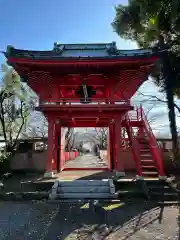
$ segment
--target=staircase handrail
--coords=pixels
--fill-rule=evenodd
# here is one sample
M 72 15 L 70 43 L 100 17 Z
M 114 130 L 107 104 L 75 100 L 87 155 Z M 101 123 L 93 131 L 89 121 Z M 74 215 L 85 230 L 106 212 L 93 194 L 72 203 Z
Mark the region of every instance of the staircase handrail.
M 129 141 L 132 148 L 132 151 L 136 166 L 137 172 L 139 176 L 142 176 L 141 162 L 140 159 L 140 148 L 138 143 L 137 138 L 133 131 L 132 127 L 130 123 L 131 121 L 128 114 L 125 115 L 126 122 L 127 122 L 130 133 L 129 134 L 129 139 L 130 137 Z
M 151 138 L 152 141 L 151 142 L 154 146 L 158 147 L 159 151 L 162 152 L 161 149 L 161 148 L 157 141 L 150 125 L 147 118 L 145 113 L 142 107 L 142 104 L 139 109 L 140 111 L 140 116 L 141 120 L 144 120 L 145 128 L 146 130 L 147 128 L 148 134 Z
M 164 175 L 163 164 L 162 160 L 162 156 L 163 154 L 162 149 L 158 143 L 157 139 L 156 139 L 151 127 L 149 123 L 145 113 L 142 107 L 142 105 L 141 104 L 137 115 L 140 116 L 141 119 L 144 125 L 144 130 L 145 128 L 146 133 L 149 138 L 150 148 L 151 146 L 153 156 L 156 161 L 159 172 L 160 173 Z

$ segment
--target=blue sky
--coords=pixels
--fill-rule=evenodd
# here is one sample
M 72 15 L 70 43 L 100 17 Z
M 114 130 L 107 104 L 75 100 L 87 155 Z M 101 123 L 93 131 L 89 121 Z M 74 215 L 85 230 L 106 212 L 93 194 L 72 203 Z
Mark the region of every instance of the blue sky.
M 114 6 L 119 3 L 126 4 L 128 0 L 50 0 L 0 0 L 0 51 L 6 50 L 7 45 L 11 45 L 16 48 L 25 49 L 32 49 L 43 50 L 52 49 L 54 42 L 67 43 L 77 43 L 100 42 L 110 42 L 115 41 L 120 49 L 132 49 L 137 47 L 136 43 L 123 40 L 112 30 L 111 23 L 115 15 Z M 153 84 L 146 82 L 142 89 L 149 93 L 157 94 L 157 91 Z M 2 54 L 0 54 L 0 64 L 5 60 Z
M 8 44 L 12 45 L 17 48 L 36 49 L 51 49 L 54 42 L 70 43 L 87 42 L 106 42 L 117 41 L 118 46 L 121 48 L 134 48 L 135 44 L 120 39 L 113 31 L 110 25 L 115 15 L 114 6 L 119 3 L 127 4 L 127 0 L 57 0 L 31 0 L 27 1 L 21 0 L 16 1 L 10 0 L 1 0 L 0 9 L 0 31 L 1 35 L 0 40 L 0 50 L 5 50 Z

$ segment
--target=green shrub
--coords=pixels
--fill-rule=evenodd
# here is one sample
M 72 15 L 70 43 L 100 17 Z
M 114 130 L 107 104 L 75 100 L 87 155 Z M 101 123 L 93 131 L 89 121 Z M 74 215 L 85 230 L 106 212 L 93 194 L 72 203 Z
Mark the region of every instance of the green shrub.
M 9 152 L 1 151 L 0 154 L 0 174 L 8 172 L 10 168 L 10 163 L 11 153 Z

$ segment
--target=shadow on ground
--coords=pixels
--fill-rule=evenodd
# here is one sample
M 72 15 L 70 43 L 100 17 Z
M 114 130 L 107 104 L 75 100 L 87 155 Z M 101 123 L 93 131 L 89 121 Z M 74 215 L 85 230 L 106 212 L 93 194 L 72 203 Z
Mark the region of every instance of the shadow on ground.
M 49 240 L 47 239 L 73 240 L 77 239 L 81 240 L 92 239 L 90 237 L 96 230 L 107 235 L 105 239 L 109 240 L 144 239 L 151 240 L 158 236 L 158 239 L 179 239 L 176 232 L 178 211 L 176 207 L 165 206 L 156 202 L 127 202 L 119 204 L 120 203 L 101 203 L 94 208 L 90 203 L 90 205 L 82 203 L 65 203 L 53 204 L 40 202 L 42 203 L 25 203 L 21 204 L 15 203 L 0 203 L 0 208 L 1 212 L 0 219 L 0 229 L 1 227 L 0 239 L 4 240 L 7 239 L 11 240 L 24 239 L 35 239 Z M 103 226 L 107 223 L 108 228 L 113 230 L 108 234 Z
M 90 236 L 95 231 L 99 231 L 103 233 L 106 230 L 102 230 L 102 226 L 106 224 L 111 231 L 108 235 L 117 239 L 129 239 L 129 237 L 134 235 L 143 228 L 146 228 L 150 224 L 157 222 L 160 224 L 162 220 L 164 205 L 157 205 L 157 203 L 145 203 L 137 204 L 123 203 L 119 205 L 117 203 L 111 204 L 106 203 L 96 207 L 91 206 L 88 208 L 82 209 L 82 205 L 69 205 L 69 211 L 65 213 L 63 208 L 64 215 L 59 208 L 59 211 L 53 220 L 48 230 L 47 235 L 45 239 L 50 239 L 56 231 L 57 235 L 62 234 L 60 239 L 65 239 L 69 236 L 75 234 L 83 239 L 83 235 Z M 62 225 L 57 230 L 56 223 L 58 222 L 64 222 L 64 224 L 67 224 L 68 228 Z M 148 239 L 153 239 L 151 238 L 145 238 Z M 150 232 L 153 234 L 155 232 Z

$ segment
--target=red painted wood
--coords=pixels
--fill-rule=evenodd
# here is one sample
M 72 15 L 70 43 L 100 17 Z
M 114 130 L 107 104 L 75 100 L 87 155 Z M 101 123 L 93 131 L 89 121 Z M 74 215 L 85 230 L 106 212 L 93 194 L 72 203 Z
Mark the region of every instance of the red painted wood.
M 148 139 L 148 142 L 150 150 L 152 153 L 153 158 L 154 162 L 156 165 L 157 170 L 159 175 L 161 176 L 165 176 L 163 162 L 162 155 L 162 150 L 158 144 L 156 139 L 153 133 L 149 123 L 145 114 L 143 110 L 142 106 L 140 106 L 140 115 L 143 121 L 143 127 L 145 131 L 145 133 Z
M 132 152 L 134 161 L 136 165 L 136 170 L 138 175 L 141 176 L 142 176 L 142 171 L 140 159 L 140 147 L 138 143 L 137 138 L 134 134 L 132 127 L 130 123 L 131 121 L 128 116 L 126 116 L 127 126 L 126 124 L 126 129 L 128 137 Z
M 92 58 L 87 60 L 81 59 L 75 60 L 63 60 L 59 61 L 53 60 L 52 61 L 46 60 L 37 60 L 22 58 L 8 58 L 8 62 L 12 64 L 19 73 L 25 78 L 32 89 L 39 95 L 41 100 L 45 100 L 53 102 L 61 100 L 72 101 L 69 99 L 74 99 L 79 101 L 79 96 L 75 93 L 75 89 L 78 89 L 82 84 L 82 80 L 86 78 L 87 85 L 92 86 L 96 90 L 96 94 L 92 97 L 92 101 L 96 101 L 96 99 L 100 98 L 113 101 L 113 97 L 116 100 L 130 99 L 142 82 L 147 79 L 148 74 L 149 74 L 153 64 L 158 57 L 147 57 L 144 58 L 132 57 L 127 57 L 112 59 L 94 59 Z M 68 74 L 73 71 L 71 66 L 76 66 L 77 74 Z M 95 73 L 97 66 L 101 69 L 99 74 Z M 89 73 L 83 73 L 83 68 L 89 69 Z M 104 73 L 105 68 L 109 68 L 109 72 L 105 74 Z
M 103 65 L 103 66 L 125 64 L 131 64 L 135 65 L 135 64 L 139 65 L 150 64 L 154 63 L 158 58 L 157 56 L 152 56 L 144 58 L 135 57 L 131 57 L 127 56 L 129 57 L 123 57 L 112 59 L 108 59 L 102 58 L 104 59 L 99 59 L 89 58 L 88 60 L 82 59 L 78 59 L 69 60 L 71 59 L 55 60 L 39 60 L 23 58 L 17 58 L 9 57 L 8 60 L 9 63 L 22 64 L 26 66 L 28 65 L 35 66 L 60 66 L 69 66 L 74 65 L 79 66 L 83 66 L 87 67 L 87 65 L 90 66 L 96 66 L 98 65 L 99 67 Z
M 115 124 L 116 123 L 112 124 L 112 135 L 111 139 L 112 145 L 112 149 L 113 161 L 114 169 L 116 170 L 117 169 L 117 165 L 116 152 L 116 148 L 115 150 L 116 146 L 115 133 Z
M 120 116 L 115 119 L 114 133 L 115 149 L 114 148 L 115 152 L 115 164 L 116 164 L 115 168 L 120 172 L 124 172 L 123 163 L 122 152 L 121 135 L 121 120 L 122 116 Z
M 48 119 L 48 156 L 46 164 L 46 172 L 52 172 L 53 168 L 52 170 L 53 166 L 51 165 L 53 165 L 55 161 L 54 156 L 54 141 L 55 127 L 54 120 L 52 119 Z
M 77 156 L 78 158 L 78 152 L 64 152 L 65 160 L 65 161 L 74 160 Z
M 146 132 L 149 137 L 150 145 L 154 147 L 154 140 L 148 125 L 144 126 L 142 111 L 138 118 L 130 121 L 122 120 L 129 110 L 134 109 L 130 104 L 130 99 L 142 83 L 146 80 L 151 71 L 152 66 L 157 59 L 155 56 L 141 58 L 139 57 L 127 57 L 129 56 L 111 59 L 107 58 L 97 59 L 93 58 L 56 60 L 39 60 L 23 58 L 8 58 L 8 62 L 12 65 L 21 76 L 25 78 L 29 85 L 39 96 L 41 102 L 37 110 L 42 111 L 49 120 L 48 133 L 48 155 L 46 171 L 50 171 L 57 168 L 57 148 L 60 147 L 60 165 L 59 170 L 71 171 L 76 170 L 99 170 L 107 171 L 112 170 L 112 160 L 113 162 L 113 168 L 119 171 L 124 171 L 123 166 L 123 160 L 122 150 L 121 127 L 126 127 L 129 134 L 129 140 L 133 141 L 132 127 L 146 128 Z M 57 136 L 61 133 L 60 126 L 65 127 L 109 127 L 108 168 L 65 168 L 65 161 L 72 160 L 78 156 L 77 152 L 64 153 L 64 140 L 62 135 L 60 146 L 57 143 Z M 78 90 L 84 80 L 86 80 L 87 85 L 97 92 L 91 98 L 92 102 L 107 103 L 105 104 L 88 104 L 74 105 L 70 103 L 80 102 L 80 97 L 76 90 Z M 158 154 L 157 149 L 152 149 L 159 173 L 163 176 L 163 169 L 162 162 Z M 61 124 L 54 131 L 54 121 L 59 120 Z M 138 174 L 141 175 L 141 169 L 140 169 L 135 155 L 136 166 Z M 58 104 L 46 105 L 42 102 L 58 103 Z M 115 124 L 110 124 L 112 119 L 115 119 Z M 118 101 L 122 104 L 113 104 Z
M 109 168 L 66 168 L 66 167 L 62 170 L 65 171 L 86 171 L 84 170 L 91 171 L 109 171 Z

